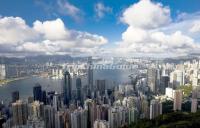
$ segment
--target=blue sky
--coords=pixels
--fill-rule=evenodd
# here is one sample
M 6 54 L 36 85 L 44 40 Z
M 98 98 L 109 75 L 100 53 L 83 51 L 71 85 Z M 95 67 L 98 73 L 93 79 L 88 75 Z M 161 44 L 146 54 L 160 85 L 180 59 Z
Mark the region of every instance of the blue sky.
M 75 21 L 74 19 L 69 16 L 64 15 L 57 12 L 56 5 L 55 7 L 56 0 L 43 0 L 45 1 L 39 0 L 20 0 L 20 2 L 15 0 L 16 1 L 10 0 L 1 0 L 0 3 L 0 14 L 3 16 L 18 16 L 23 17 L 29 25 L 33 25 L 31 24 L 36 20 L 40 20 L 42 21 L 54 19 L 58 17 L 62 19 L 68 27 L 68 28 L 91 32 L 91 33 L 95 33 L 106 36 L 112 40 L 115 40 L 121 38 L 119 37 L 121 33 L 125 28 L 123 24 L 117 23 L 120 21 L 118 21 L 123 9 L 128 6 L 135 1 L 127 0 L 115 0 L 95 1 L 97 0 L 70 0 L 69 2 L 79 8 L 83 14 L 82 13 L 81 21 L 79 22 Z M 101 19 L 95 19 L 94 5 L 98 2 L 102 2 L 106 5 L 112 8 L 112 13 L 110 13 Z M 46 10 L 45 8 L 48 8 L 48 6 L 52 7 L 53 9 Z
M 122 35 L 127 29 L 130 25 L 125 22 L 122 22 L 120 19 L 127 8 L 140 2 L 137 0 L 0 0 L 0 17 L 19 17 L 23 19 L 29 27 L 33 27 L 33 23 L 37 20 L 42 22 L 54 20 L 58 18 L 62 20 L 65 25 L 67 29 L 90 33 L 99 35 L 104 37 L 108 40 L 107 47 L 117 42 L 121 42 L 122 38 Z M 171 24 L 175 22 L 181 14 L 191 15 L 200 11 L 199 4 L 200 6 L 200 0 L 185 0 L 183 3 L 183 0 L 153 0 L 152 3 L 157 4 L 162 4 L 162 6 L 170 9 Z M 96 9 L 98 3 L 103 6 L 103 10 Z M 65 4 L 69 5 L 72 9 L 71 12 L 65 8 Z M 101 15 L 97 13 L 100 11 Z
M 119 18 L 121 15 L 123 10 L 132 4 L 138 2 L 138 0 L 69 0 L 67 1 L 79 8 L 83 13 L 82 18 L 80 22 L 74 21 L 74 19 L 68 16 L 58 13 L 55 5 L 57 0 L 0 0 L 0 14 L 3 16 L 19 16 L 26 20 L 26 21 L 30 26 L 36 20 L 40 20 L 42 21 L 54 19 L 60 17 L 64 22 L 68 28 L 73 29 L 90 32 L 91 33 L 96 33 L 104 36 L 108 38 L 111 42 L 119 40 L 121 38 L 121 34 L 126 28 L 126 24 L 120 23 Z M 164 5 L 171 7 L 171 14 L 174 19 L 176 19 L 178 13 L 181 12 L 191 13 L 199 11 L 200 1 L 198 0 L 185 0 L 183 3 L 183 0 L 155 0 L 156 2 L 160 2 Z M 112 12 L 106 15 L 102 18 L 97 20 L 95 16 L 94 5 L 99 2 L 100 2 L 109 7 L 112 8 Z M 54 9 L 45 10 L 48 6 Z

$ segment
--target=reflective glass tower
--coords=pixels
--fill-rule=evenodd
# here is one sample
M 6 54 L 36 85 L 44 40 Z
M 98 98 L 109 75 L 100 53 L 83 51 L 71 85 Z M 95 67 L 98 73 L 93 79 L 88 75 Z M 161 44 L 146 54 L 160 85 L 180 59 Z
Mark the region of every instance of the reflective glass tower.
M 71 79 L 70 74 L 67 70 L 66 72 L 65 70 L 63 80 L 63 85 L 62 89 L 63 97 L 64 101 L 63 99 L 64 105 L 69 105 L 69 103 L 71 99 Z
M 34 100 L 37 101 L 42 101 L 42 89 L 41 85 L 37 83 L 33 88 L 33 92 Z

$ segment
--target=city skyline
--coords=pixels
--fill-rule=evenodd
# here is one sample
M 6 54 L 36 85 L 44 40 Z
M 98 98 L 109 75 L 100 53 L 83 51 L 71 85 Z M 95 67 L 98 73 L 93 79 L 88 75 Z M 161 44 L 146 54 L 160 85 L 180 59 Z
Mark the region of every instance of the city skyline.
M 0 128 L 162 128 L 198 128 L 200 124 L 200 7 L 200 0 L 151 0 L 13 0 L 0 0 Z
M 176 0 L 178 1 L 151 0 L 113 1 L 114 0 L 106 1 L 96 1 L 59 0 L 51 1 L 47 0 L 43 1 L 39 0 L 27 1 L 0 1 L 0 30 L 1 34 L 0 39 L 0 50 L 1 56 L 12 56 L 19 57 L 23 56 L 44 55 L 66 54 L 74 56 L 86 56 L 90 55 L 97 56 L 142 56 L 165 57 L 171 57 L 191 54 L 192 53 L 199 53 L 200 46 L 199 44 L 200 40 L 199 36 L 200 28 L 200 9 L 198 8 L 199 2 L 198 0 L 186 1 Z

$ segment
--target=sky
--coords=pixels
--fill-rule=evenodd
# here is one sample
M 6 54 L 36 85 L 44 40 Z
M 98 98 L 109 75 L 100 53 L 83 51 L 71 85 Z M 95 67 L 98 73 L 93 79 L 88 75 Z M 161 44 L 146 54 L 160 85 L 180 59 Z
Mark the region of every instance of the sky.
M 85 56 L 89 55 L 100 56 L 143 56 L 164 57 L 186 55 L 200 52 L 200 0 L 173 0 L 13 0 L 0 0 L 0 56 L 28 56 L 46 54 L 50 55 L 61 54 L 68 54 L 74 56 Z

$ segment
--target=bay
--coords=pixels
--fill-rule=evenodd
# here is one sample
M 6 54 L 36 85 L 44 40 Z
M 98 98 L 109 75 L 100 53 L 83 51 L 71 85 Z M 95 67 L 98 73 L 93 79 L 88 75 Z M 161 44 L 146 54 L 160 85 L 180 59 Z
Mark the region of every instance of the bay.
M 43 89 L 47 91 L 55 91 L 60 93 L 61 91 L 62 80 L 51 79 L 42 77 L 31 77 L 29 78 L 23 79 L 11 82 L 6 85 L 0 87 L 0 101 L 4 101 L 4 103 L 9 103 L 11 100 L 11 95 L 13 91 L 19 91 L 20 97 L 20 99 L 27 100 L 28 97 L 33 95 L 33 88 L 37 82 L 38 83 L 41 84 L 42 88 Z M 132 70 L 120 70 L 114 69 L 116 70 L 109 69 L 105 69 L 103 70 L 94 70 L 93 77 L 94 77 L 94 81 L 98 79 L 104 79 L 109 80 L 115 82 L 115 85 L 117 85 L 121 83 L 126 83 L 130 82 L 129 75 L 135 72 L 131 71 Z M 87 79 L 86 77 L 83 83 L 84 84 L 86 84 Z M 75 88 L 73 83 L 72 87 L 73 86 L 72 88 Z

